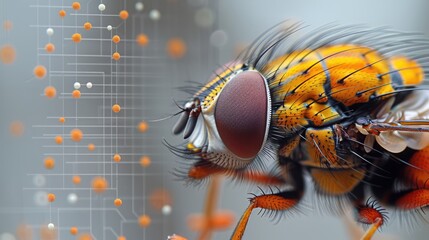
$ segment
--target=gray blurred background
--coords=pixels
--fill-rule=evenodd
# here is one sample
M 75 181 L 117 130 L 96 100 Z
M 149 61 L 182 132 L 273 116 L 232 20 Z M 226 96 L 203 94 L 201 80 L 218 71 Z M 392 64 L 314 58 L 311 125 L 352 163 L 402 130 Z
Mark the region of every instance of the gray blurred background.
M 1 106 L 0 131 L 2 156 L 0 172 L 0 240 L 12 240 L 5 233 L 16 235 L 16 228 L 24 224 L 32 229 L 34 239 L 40 239 L 39 231 L 50 222 L 54 223 L 62 239 L 75 239 L 67 233 L 70 226 L 78 225 L 81 232 L 91 232 L 96 239 L 115 239 L 121 232 L 129 239 L 164 239 L 175 232 L 194 240 L 196 234 L 188 229 L 186 219 L 189 214 L 203 212 L 207 184 L 197 188 L 183 186 L 183 182 L 175 181 L 171 173 L 178 165 L 178 159 L 161 144 L 164 138 L 173 143 L 180 143 L 180 137 L 173 137 L 170 130 L 174 120 L 151 123 L 148 131 L 142 135 L 134 128 L 140 121 L 159 118 L 177 111 L 172 99 L 181 100 L 190 97 L 178 91 L 177 87 L 189 85 L 186 81 L 206 82 L 214 69 L 233 58 L 241 47 L 247 45 L 266 29 L 283 20 L 289 19 L 310 25 L 309 30 L 328 23 L 344 24 L 365 24 L 372 27 L 387 26 L 404 31 L 429 32 L 428 19 L 429 2 L 424 0 L 402 1 L 284 1 L 280 0 L 250 1 L 238 0 L 234 1 L 180 0 L 140 1 L 145 5 L 142 12 L 135 10 L 135 1 L 84 0 L 81 13 L 98 14 L 97 7 L 102 1 L 107 7 L 103 14 L 116 14 L 122 9 L 127 9 L 131 14 L 125 25 L 115 16 L 109 17 L 70 15 L 62 21 L 57 17 L 58 8 L 47 8 L 39 6 L 70 6 L 72 1 L 35 0 L 23 1 L 0 0 L 0 23 L 9 20 L 14 24 L 11 30 L 0 29 L 0 47 L 10 43 L 16 49 L 16 59 L 11 65 L 0 62 Z M 309 210 L 300 215 L 288 216 L 276 225 L 266 217 L 252 216 L 244 239 L 351 239 L 342 218 Z M 237 220 L 247 206 L 247 192 L 257 192 L 256 188 L 223 181 L 218 208 L 235 211 Z M 393 220 L 383 230 L 383 239 L 428 239 L 427 226 L 411 227 L 400 221 L 401 215 L 393 215 Z M 169 216 L 150 206 L 147 197 L 159 187 L 170 192 L 172 211 Z M 174 36 L 183 39 L 187 46 L 186 56 L 178 60 L 170 59 L 165 51 L 166 42 Z M 105 194 L 94 196 L 89 187 L 93 175 L 104 175 L 112 187 Z M 50 40 L 45 33 L 47 24 L 58 26 L 80 26 L 87 20 L 102 28 L 86 33 L 80 28 L 57 27 Z M 69 98 L 75 81 L 95 83 L 92 89 L 81 88 L 82 98 L 77 101 Z M 56 43 L 56 53 L 80 54 L 72 57 L 49 57 L 44 54 L 43 47 L 49 41 Z M 83 142 L 75 143 L 68 141 L 68 132 L 77 125 L 85 133 Z M 57 200 L 52 206 L 40 203 L 37 193 L 56 192 Z M 47 76 L 44 80 L 35 79 L 31 72 L 38 63 L 49 67 Z M 141 32 L 147 33 L 151 42 L 143 49 L 134 45 L 134 37 Z M 43 169 L 43 159 L 48 154 L 56 154 L 56 169 L 49 171 Z M 144 213 L 152 217 L 152 225 L 143 230 L 137 226 L 137 216 Z M 44 88 L 50 84 L 57 88 L 57 99 L 49 100 L 42 96 Z M 76 173 L 83 174 L 81 190 L 75 189 L 69 178 Z M 82 32 L 84 39 L 77 47 L 68 39 L 76 31 Z M 150 155 L 153 164 L 148 168 L 142 168 L 139 164 L 140 155 Z M 118 151 L 124 153 L 122 164 L 111 164 L 111 155 Z M 116 49 L 109 40 L 114 32 L 119 34 L 123 40 Z M 17 123 L 24 128 L 22 134 L 10 134 L 11 123 Z M 53 137 L 59 134 L 65 137 L 64 147 L 54 146 Z M 117 49 L 123 57 L 118 64 L 111 61 L 109 55 Z M 118 102 L 123 108 L 119 115 L 112 115 L 109 107 Z M 228 239 L 232 229 L 214 234 L 213 239 Z M 117 211 L 111 202 L 118 196 L 124 200 L 124 205 Z M 162 17 L 156 22 L 149 17 L 152 9 L 159 9 Z M 71 192 L 79 195 L 79 201 L 72 205 L 66 199 Z M 106 78 L 75 73 L 80 72 L 106 72 Z M 93 141 L 97 147 L 95 155 L 86 151 L 86 145 Z M 57 116 L 71 116 L 64 127 L 58 124 Z M 42 186 L 35 182 L 35 176 L 42 175 L 46 183 Z M 312 205 L 311 192 L 304 200 L 307 205 Z M 115 27 L 112 33 L 104 29 L 108 23 Z M 85 39 L 107 39 L 107 41 L 85 41 Z M 92 54 L 100 54 L 108 57 L 87 57 Z M 85 119 L 84 116 L 97 116 L 97 119 Z M 90 214 L 87 208 L 90 204 L 93 209 Z M 68 75 L 60 71 L 72 71 Z

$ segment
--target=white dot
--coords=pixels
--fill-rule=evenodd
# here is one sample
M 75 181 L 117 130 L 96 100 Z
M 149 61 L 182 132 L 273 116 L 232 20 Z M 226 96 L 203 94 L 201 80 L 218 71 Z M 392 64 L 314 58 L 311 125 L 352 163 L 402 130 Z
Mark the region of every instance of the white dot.
M 108 25 L 107 28 L 108 31 L 111 31 L 112 30 L 112 26 L 110 25 Z
M 226 33 L 222 30 L 215 30 L 210 36 L 210 41 L 211 45 L 215 46 L 216 47 L 221 47 L 225 45 L 227 41 L 228 38 Z
M 213 25 L 215 18 L 215 16 L 212 10 L 208 8 L 202 8 L 198 10 L 197 10 L 194 17 L 195 22 L 198 26 L 208 28 L 206 27 L 210 27 Z
M 49 231 L 50 230 L 54 230 L 55 227 L 53 223 L 49 223 L 48 226 Z
M 170 205 L 164 205 L 162 208 L 162 214 L 165 215 L 170 215 L 170 214 L 172 210 L 172 209 Z
M 42 175 L 38 174 L 40 175 L 35 175 L 33 179 L 33 182 L 36 187 L 43 187 L 46 183 L 46 178 Z
M 88 89 L 92 88 L 93 84 L 90 82 L 89 81 L 86 85 L 86 86 Z
M 75 204 L 78 200 L 78 196 L 74 193 L 70 193 L 67 198 L 69 203 L 71 204 Z
M 75 82 L 74 85 L 75 90 L 76 89 L 80 89 L 81 85 L 79 82 Z
M 141 2 L 137 2 L 135 5 L 135 9 L 138 11 L 143 11 L 144 7 L 143 3 Z
M 159 11 L 155 9 L 154 9 L 150 11 L 149 16 L 152 20 L 156 21 L 160 19 L 161 15 Z
M 51 28 L 47 28 L 46 32 L 48 36 L 52 36 L 54 34 L 54 30 Z
M 99 11 L 101 11 L 101 12 L 105 10 L 106 8 L 107 7 L 103 4 L 99 4 L 98 7 Z
M 13 234 L 6 232 L 4 234 L 3 232 L 0 236 L 0 240 L 16 240 L 15 236 Z

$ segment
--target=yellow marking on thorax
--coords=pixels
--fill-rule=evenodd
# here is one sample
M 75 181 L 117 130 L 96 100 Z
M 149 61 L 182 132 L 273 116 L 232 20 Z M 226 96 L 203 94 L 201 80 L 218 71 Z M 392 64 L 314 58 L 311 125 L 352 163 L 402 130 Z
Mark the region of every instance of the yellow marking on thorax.
M 336 146 L 334 133 L 330 127 L 320 129 L 307 129 L 305 136 L 307 140 L 307 149 L 309 153 L 311 158 L 317 164 L 318 162 L 322 166 L 329 166 L 334 165 L 334 166 L 338 165 L 340 160 L 336 153 Z
M 316 126 L 320 126 L 326 123 L 327 122 L 341 118 L 340 114 L 334 109 L 336 108 L 331 107 L 330 108 L 328 104 L 324 104 L 309 102 L 311 103 L 308 103 L 309 106 L 306 111 L 304 116 L 308 119 L 312 121 L 312 123 Z

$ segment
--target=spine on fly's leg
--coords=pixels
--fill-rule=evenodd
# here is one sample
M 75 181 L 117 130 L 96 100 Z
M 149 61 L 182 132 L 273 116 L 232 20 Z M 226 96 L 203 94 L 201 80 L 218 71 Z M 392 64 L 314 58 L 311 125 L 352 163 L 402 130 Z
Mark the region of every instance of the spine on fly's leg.
M 302 197 L 304 190 L 304 184 L 302 174 L 302 169 L 298 164 L 294 163 L 289 163 L 285 168 L 290 173 L 289 177 L 292 178 L 291 184 L 294 186 L 294 190 L 281 191 L 276 193 L 272 192 L 267 194 L 263 192 L 263 194 L 258 196 L 253 194 L 254 197 L 250 198 L 250 203 L 240 219 L 230 239 L 233 240 L 241 240 L 245 232 L 247 224 L 250 218 L 253 209 L 260 208 L 264 213 L 268 211 L 272 213 L 280 213 L 284 211 L 290 210 L 294 208 Z

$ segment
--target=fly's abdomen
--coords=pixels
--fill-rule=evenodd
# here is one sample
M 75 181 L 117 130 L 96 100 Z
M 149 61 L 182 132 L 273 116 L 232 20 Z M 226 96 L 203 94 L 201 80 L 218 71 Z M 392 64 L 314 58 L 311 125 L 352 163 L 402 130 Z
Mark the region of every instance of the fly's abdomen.
M 273 116 L 277 121 L 276 125 L 288 131 L 293 131 L 307 126 L 318 127 L 342 120 L 347 117 L 347 112 L 356 106 L 391 97 L 398 89 L 408 86 L 420 84 L 423 80 L 424 75 L 422 69 L 417 62 L 402 56 L 386 57 L 375 50 L 364 46 L 348 44 L 349 45 L 334 45 L 311 50 L 301 50 L 279 57 L 268 64 L 264 71 L 275 76 L 270 85 L 272 93 L 273 102 L 280 103 Z M 367 105 L 370 111 L 371 106 Z

